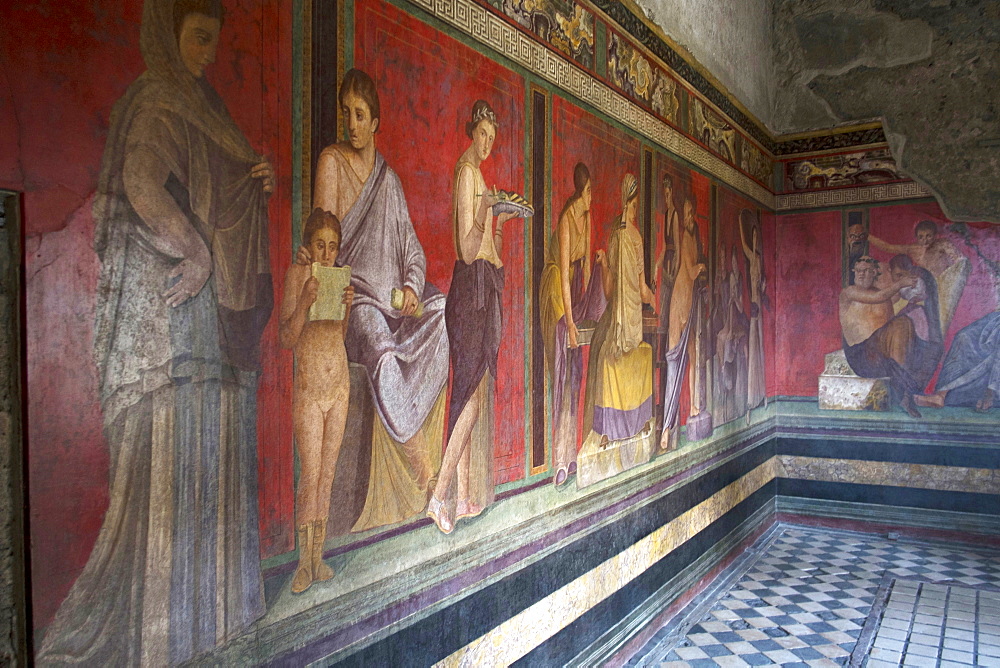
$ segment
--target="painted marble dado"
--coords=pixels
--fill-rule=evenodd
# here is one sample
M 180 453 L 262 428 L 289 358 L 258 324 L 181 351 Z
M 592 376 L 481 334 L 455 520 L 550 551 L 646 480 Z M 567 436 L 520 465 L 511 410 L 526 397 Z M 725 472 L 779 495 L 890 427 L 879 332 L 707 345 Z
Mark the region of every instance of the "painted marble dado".
M 1000 470 L 990 469 L 892 462 L 832 459 L 816 457 L 782 455 L 777 457 L 775 465 L 778 476 L 791 479 L 900 487 L 988 494 L 1000 494 Z
M 442 668 L 465 666 L 502 666 L 509 665 L 567 626 L 596 605 L 625 586 L 662 558 L 693 537 L 776 477 L 777 473 L 776 460 L 772 458 L 607 561 L 553 593 L 451 655 L 436 665 Z

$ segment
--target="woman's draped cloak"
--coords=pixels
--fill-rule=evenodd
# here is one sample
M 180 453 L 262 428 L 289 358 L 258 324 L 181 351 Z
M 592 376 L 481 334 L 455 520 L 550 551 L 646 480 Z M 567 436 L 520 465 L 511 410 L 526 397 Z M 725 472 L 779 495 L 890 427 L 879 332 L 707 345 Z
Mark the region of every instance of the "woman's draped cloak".
M 470 170 L 475 183 L 472 205 L 474 211 L 486 187 L 481 171 L 465 159 L 461 159 L 456 166 L 453 181 L 455 185 L 455 203 L 453 207 L 453 223 L 457 257 L 446 305 L 446 317 L 452 373 L 451 399 L 449 406 L 448 434 L 450 438 L 457 422 L 472 396 L 478 391 L 481 399 L 470 439 L 469 461 L 470 465 L 468 499 L 473 505 L 483 508 L 494 502 L 493 455 L 494 446 L 495 392 L 498 357 L 503 328 L 502 297 L 505 278 L 503 266 L 494 246 L 492 220 L 483 230 L 479 250 L 475 256 L 463 259 L 459 238 L 458 201 L 460 176 L 463 170 Z M 447 505 L 459 500 L 455 498 L 457 485 L 453 482 L 442 499 Z M 450 504 L 451 517 L 455 517 L 455 509 Z
M 619 221 L 609 241 L 608 264 L 614 278 L 614 285 L 609 304 L 598 324 L 591 347 L 591 359 L 587 377 L 584 428 L 586 434 L 591 429 L 613 440 L 628 438 L 640 432 L 652 416 L 652 347 L 643 341 L 642 292 L 644 278 L 642 270 L 643 263 L 642 240 L 634 226 Z
M 244 632 L 264 611 L 258 532 L 256 401 L 260 335 L 270 315 L 273 298 L 267 247 L 267 208 L 261 181 L 249 177 L 252 166 L 262 160 L 250 147 L 211 86 L 189 74 L 180 63 L 173 31 L 172 0 L 146 1 L 140 42 L 148 69 L 129 88 L 113 109 L 94 209 L 95 248 L 101 261 L 95 328 L 95 356 L 99 373 L 105 435 L 111 452 L 110 504 L 89 559 L 47 630 L 38 655 L 39 664 L 159 665 L 182 662 Z M 123 185 L 126 157 L 140 150 L 163 162 L 170 174 L 162 192 L 150 183 L 152 193 L 171 198 L 207 245 L 212 257 L 211 276 L 200 292 L 176 308 L 167 308 L 162 294 L 174 280 L 169 274 L 182 259 L 157 250 L 155 233 L 136 213 Z
M 351 266 L 355 297 L 348 328 L 347 347 L 349 359 L 366 367 L 372 386 L 376 409 L 390 436 L 398 442 L 406 442 L 414 436 L 432 409 L 448 379 L 448 345 L 444 319 L 444 296 L 432 285 L 425 282 L 426 257 L 413 228 L 400 180 L 378 152 L 374 166 L 355 203 L 341 220 L 343 237 L 337 264 Z M 425 305 L 422 317 L 404 317 L 391 306 L 391 290 L 410 287 Z
M 411 221 L 400 179 L 377 152 L 372 171 L 362 183 L 338 147 L 325 148 L 326 165 L 339 187 L 336 192 L 317 192 L 313 199 L 340 218 L 343 236 L 337 264 L 351 267 L 355 295 L 345 343 L 349 360 L 365 367 L 377 417 L 373 426 L 371 467 L 365 506 L 352 531 L 361 531 L 403 520 L 425 509 L 428 484 L 440 466 L 444 410 L 444 391 L 448 378 L 449 347 L 445 323 L 445 296 L 425 280 L 426 258 Z M 391 291 L 409 286 L 423 303 L 423 316 L 404 317 L 391 304 Z M 409 442 L 423 427 L 424 443 Z
M 947 390 L 946 405 L 974 407 L 988 389 L 992 391 L 995 397 L 1000 397 L 1000 311 L 995 311 L 971 323 L 956 334 L 943 364 L 936 386 L 937 391 Z
M 560 235 L 558 226 L 551 238 L 541 279 L 539 293 L 539 307 L 546 364 L 553 392 L 553 402 L 556 424 L 554 459 L 557 468 L 567 466 L 576 459 L 576 411 L 582 379 L 583 351 L 581 347 L 568 349 L 568 327 L 566 322 L 559 263 L 560 249 Z M 574 322 L 578 325 L 586 321 L 598 321 L 607 306 L 601 286 L 601 267 L 595 267 L 587 284 L 584 275 L 584 263 L 589 241 L 586 235 L 589 226 L 579 223 L 574 206 L 568 206 L 561 216 L 557 226 L 569 225 L 570 298 Z M 575 233 L 578 227 L 582 228 L 581 233 Z

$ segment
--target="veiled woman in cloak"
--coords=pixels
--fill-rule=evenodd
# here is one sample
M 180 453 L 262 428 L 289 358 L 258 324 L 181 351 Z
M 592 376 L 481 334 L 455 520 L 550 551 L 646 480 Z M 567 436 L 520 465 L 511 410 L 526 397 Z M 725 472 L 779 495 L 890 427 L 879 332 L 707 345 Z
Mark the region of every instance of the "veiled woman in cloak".
M 95 353 L 99 374 L 105 436 L 110 449 L 110 504 L 89 559 L 47 630 L 39 651 L 39 664 L 160 665 L 181 663 L 239 635 L 264 613 L 258 530 L 256 404 L 260 335 L 270 316 L 273 299 L 267 243 L 267 195 L 273 184 L 271 167 L 249 144 L 202 73 L 213 60 L 225 12 L 217 0 L 146 0 L 139 44 L 148 69 L 136 79 L 113 109 L 94 208 L 95 248 L 101 262 L 95 329 Z

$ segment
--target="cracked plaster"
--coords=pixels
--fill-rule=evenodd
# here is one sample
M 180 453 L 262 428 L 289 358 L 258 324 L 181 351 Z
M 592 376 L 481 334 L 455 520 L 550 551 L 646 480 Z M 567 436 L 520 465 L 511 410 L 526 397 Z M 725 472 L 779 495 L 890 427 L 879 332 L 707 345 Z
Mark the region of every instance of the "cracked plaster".
M 753 0 L 738 3 L 696 0 L 636 0 L 638 6 L 666 35 L 690 53 L 725 88 L 776 135 L 822 130 L 878 119 L 882 121 L 892 151 L 902 171 L 934 192 L 947 215 L 954 220 L 1000 222 L 1000 4 L 994 0 Z
M 775 78 L 771 55 L 772 35 L 772 12 L 773 0 L 741 0 L 737 2 L 707 2 L 703 0 L 635 0 L 638 6 L 667 36 L 686 50 L 752 114 L 767 126 L 771 127 L 775 96 Z
M 935 192 L 946 214 L 953 220 L 1000 222 L 1000 67 L 1000 4 L 987 0 L 838 0 L 775 0 L 775 68 L 778 85 L 773 129 L 779 132 L 799 132 L 880 117 L 895 159 L 906 174 Z

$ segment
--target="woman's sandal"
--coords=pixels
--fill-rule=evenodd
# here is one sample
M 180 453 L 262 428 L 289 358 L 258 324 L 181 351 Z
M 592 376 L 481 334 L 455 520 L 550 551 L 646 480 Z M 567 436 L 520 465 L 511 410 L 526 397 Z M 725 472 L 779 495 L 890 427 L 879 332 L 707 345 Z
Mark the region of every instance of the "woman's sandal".
M 450 519 L 448 518 L 442 501 L 432 496 L 427 509 L 427 516 L 433 519 L 439 530 L 445 534 L 449 534 L 453 531 L 454 527 Z

